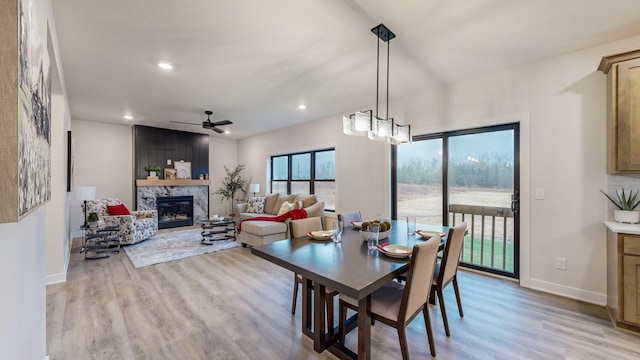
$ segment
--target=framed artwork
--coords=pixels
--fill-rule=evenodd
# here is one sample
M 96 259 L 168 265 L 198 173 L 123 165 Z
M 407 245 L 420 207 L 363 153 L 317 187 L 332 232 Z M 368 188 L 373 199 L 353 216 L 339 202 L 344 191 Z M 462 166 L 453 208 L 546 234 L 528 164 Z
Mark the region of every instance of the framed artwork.
M 74 148 L 72 135 L 72 131 L 68 131 L 67 134 L 67 192 L 72 192 L 73 190 L 74 161 L 73 148 Z
M 0 189 L 2 189 L 2 201 L 0 205 L 0 223 L 19 221 L 51 199 L 51 93 L 50 62 L 47 45 L 47 15 L 43 5 L 33 0 L 18 0 L 15 6 L 4 6 L 0 14 L 0 30 L 2 46 L 0 84 L 2 84 L 2 99 L 0 105 L 0 141 L 2 148 L 0 155 L 0 168 L 8 170 L 0 179 Z
M 176 169 L 172 168 L 164 168 L 164 179 L 167 180 L 171 180 L 176 179 L 177 173 Z
M 191 162 L 178 161 L 174 161 L 174 166 L 177 173 L 176 176 L 177 179 L 191 179 Z

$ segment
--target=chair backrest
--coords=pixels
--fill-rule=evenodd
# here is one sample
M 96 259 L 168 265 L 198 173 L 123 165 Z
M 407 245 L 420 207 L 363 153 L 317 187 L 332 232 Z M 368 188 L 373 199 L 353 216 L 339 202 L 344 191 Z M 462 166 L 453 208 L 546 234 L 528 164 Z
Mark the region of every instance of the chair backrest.
M 353 227 L 352 221 L 362 221 L 361 211 L 353 211 L 351 212 L 346 212 L 339 214 L 338 215 L 338 220 L 343 221 L 343 227 Z
M 318 231 L 323 230 L 322 221 L 322 217 L 312 217 L 303 219 L 293 220 L 290 221 L 290 227 L 292 238 L 304 236 L 311 231 Z
M 431 286 L 438 248 L 442 238 L 437 234 L 425 242 L 414 245 L 407 275 L 403 297 L 399 315 L 402 320 L 407 321 L 427 302 Z
M 460 224 L 450 229 L 448 235 L 440 267 L 440 272 L 438 278 L 438 283 L 445 284 L 453 278 L 456 274 L 459 262 L 461 250 L 464 242 L 464 235 L 467 227 L 466 223 L 460 223 Z

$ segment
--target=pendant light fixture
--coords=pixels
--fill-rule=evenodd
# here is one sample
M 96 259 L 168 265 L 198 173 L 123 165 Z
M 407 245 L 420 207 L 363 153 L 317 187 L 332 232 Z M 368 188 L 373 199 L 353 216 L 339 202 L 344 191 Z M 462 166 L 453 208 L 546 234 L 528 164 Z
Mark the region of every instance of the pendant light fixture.
M 397 36 L 382 23 L 370 30 L 378 37 L 377 48 L 377 63 L 376 86 L 376 103 L 375 116 L 372 110 L 360 111 L 343 117 L 343 133 L 349 135 L 362 136 L 367 135 L 369 139 L 381 141 L 386 141 L 393 145 L 397 145 L 411 141 L 410 125 L 402 125 L 395 123 L 393 118 L 389 118 L 388 114 L 389 106 L 389 75 L 390 41 Z M 381 118 L 378 113 L 379 107 L 380 48 L 380 41 L 387 43 L 386 80 L 386 106 L 385 117 Z

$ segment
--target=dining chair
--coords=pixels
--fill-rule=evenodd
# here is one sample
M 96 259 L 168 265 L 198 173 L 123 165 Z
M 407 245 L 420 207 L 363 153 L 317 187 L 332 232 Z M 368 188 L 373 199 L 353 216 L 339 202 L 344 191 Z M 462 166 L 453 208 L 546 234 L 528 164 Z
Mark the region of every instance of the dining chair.
M 307 218 L 290 221 L 290 234 L 292 234 L 292 238 L 306 236 L 309 231 L 318 231 L 323 230 L 323 223 L 321 217 L 310 217 L 312 218 Z M 328 329 L 332 330 L 334 326 L 333 315 L 333 298 L 339 293 L 326 287 L 326 293 L 327 323 Z M 301 275 L 296 273 L 294 276 L 294 283 L 292 305 L 291 311 L 292 315 L 295 315 L 296 305 L 297 303 L 298 289 L 302 284 L 303 278 Z
M 338 219 L 339 221 L 343 221 L 343 226 L 346 227 L 351 227 L 355 226 L 351 222 L 358 221 L 362 221 L 361 211 L 352 211 L 350 212 L 346 212 L 338 214 Z
M 397 329 L 403 360 L 409 358 L 405 329 L 412 320 L 422 311 L 425 323 L 431 355 L 436 356 L 434 340 L 427 303 L 430 286 L 430 279 L 432 278 L 439 244 L 442 239 L 437 234 L 425 242 L 414 245 L 408 268 L 406 283 L 403 285 L 395 281 L 390 282 L 371 294 L 370 310 L 372 318 Z M 344 346 L 346 333 L 354 328 L 347 329 L 346 320 L 347 308 L 357 311 L 358 300 L 340 293 L 339 300 L 340 342 Z
M 430 303 L 435 304 L 436 299 L 436 295 L 439 302 L 445 329 L 446 336 L 450 336 L 450 334 L 444 301 L 443 290 L 449 283 L 453 284 L 455 294 L 460 317 L 464 317 L 463 313 L 457 279 L 457 271 L 467 225 L 464 222 L 454 227 L 450 228 L 441 261 L 436 262 L 430 294 Z

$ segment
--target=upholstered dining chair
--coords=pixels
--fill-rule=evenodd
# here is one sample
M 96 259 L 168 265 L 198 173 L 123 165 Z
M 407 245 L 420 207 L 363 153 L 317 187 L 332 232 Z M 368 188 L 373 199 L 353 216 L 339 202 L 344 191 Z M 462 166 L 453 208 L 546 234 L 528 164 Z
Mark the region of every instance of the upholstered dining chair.
M 310 217 L 312 218 L 307 218 L 290 221 L 290 232 L 292 238 L 304 236 L 311 231 L 318 231 L 323 230 L 323 222 L 321 217 Z M 334 329 L 333 313 L 334 315 L 333 306 L 333 298 L 339 293 L 326 287 L 326 291 L 327 323 L 328 329 Z M 296 305 L 297 304 L 298 288 L 302 285 L 303 277 L 299 274 L 294 274 L 294 283 L 292 305 L 291 311 L 292 315 L 295 315 Z
M 443 289 L 452 282 L 457 302 L 460 317 L 463 317 L 463 313 L 457 279 L 457 271 L 467 225 L 464 222 L 454 227 L 450 228 L 441 261 L 436 263 L 433 278 L 430 294 L 430 303 L 435 304 L 436 296 L 440 304 L 440 308 L 442 315 L 446 335 L 450 337 L 450 332 L 446 312 L 443 293 Z
M 350 212 L 346 212 L 338 214 L 338 219 L 339 221 L 343 221 L 343 226 L 346 227 L 351 227 L 355 226 L 351 222 L 358 221 L 362 221 L 361 211 L 352 211 Z
M 405 329 L 408 324 L 422 311 L 425 323 L 431 355 L 436 356 L 435 346 L 427 302 L 430 286 L 430 279 L 432 278 L 439 245 L 441 240 L 440 236 L 436 235 L 425 242 L 414 245 L 405 284 L 403 285 L 395 281 L 391 281 L 383 287 L 373 292 L 371 296 L 371 314 L 372 318 L 397 329 L 403 359 L 409 358 Z M 340 339 L 344 346 L 345 338 L 348 329 L 346 323 L 347 308 L 357 311 L 358 300 L 354 299 L 340 293 L 339 302 Z

